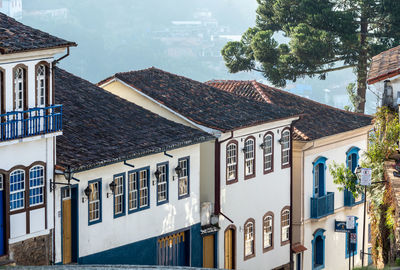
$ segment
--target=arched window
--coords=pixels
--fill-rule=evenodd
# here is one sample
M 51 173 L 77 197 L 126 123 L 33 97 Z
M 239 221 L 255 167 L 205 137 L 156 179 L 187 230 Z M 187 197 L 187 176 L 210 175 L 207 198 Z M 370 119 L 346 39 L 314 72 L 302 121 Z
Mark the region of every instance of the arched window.
M 255 256 L 255 223 L 254 219 L 250 218 L 251 219 L 248 219 L 244 225 L 244 260 L 246 260 Z
M 319 157 L 314 163 L 313 161 L 313 169 L 314 181 L 313 179 L 314 185 L 313 196 L 314 198 L 321 197 L 326 195 L 325 181 L 326 177 L 326 162 L 327 158 L 323 157 Z
M 244 148 L 245 162 L 244 166 L 245 171 L 244 175 L 246 180 L 255 176 L 255 138 L 251 136 L 246 139 L 244 143 Z
M 263 218 L 263 251 L 266 252 L 272 249 L 273 249 L 273 213 L 271 212 L 269 212 L 265 214 Z
M 14 105 L 16 110 L 24 110 L 27 106 L 25 98 L 26 99 L 27 98 L 26 93 L 26 69 L 22 67 L 17 67 L 14 71 Z
M 10 175 L 10 211 L 18 210 L 19 209 L 23 209 L 25 205 L 25 171 L 20 169 L 19 169 L 12 171 Z
M 281 212 L 281 245 L 284 245 L 289 243 L 290 237 L 290 208 L 287 206 L 283 208 L 283 209 Z
M 226 180 L 228 184 L 237 181 L 237 162 L 238 160 L 237 141 L 232 141 L 227 144 L 226 151 Z
M 271 132 L 269 132 L 265 134 L 263 144 L 264 164 L 264 173 L 268 173 L 273 171 L 273 133 Z
M 39 63 L 36 67 L 36 106 L 40 107 L 44 107 L 46 106 L 48 102 L 47 103 L 48 96 L 47 98 L 48 92 L 48 66 L 43 63 Z
M 44 167 L 39 165 L 32 167 L 29 171 L 29 205 L 32 206 L 36 205 L 43 204 L 44 200 Z
M 353 173 L 358 165 L 359 157 L 359 150 L 361 150 L 357 147 L 353 147 L 349 149 L 346 154 L 346 160 L 347 168 L 349 168 Z
M 285 168 L 290 166 L 290 130 L 287 128 L 282 131 L 281 139 L 280 144 L 281 142 L 281 158 L 282 168 Z
M 313 235 L 314 237 L 312 241 L 312 269 L 314 270 L 323 269 L 325 266 L 325 238 L 324 234 L 325 230 L 323 229 L 318 229 Z

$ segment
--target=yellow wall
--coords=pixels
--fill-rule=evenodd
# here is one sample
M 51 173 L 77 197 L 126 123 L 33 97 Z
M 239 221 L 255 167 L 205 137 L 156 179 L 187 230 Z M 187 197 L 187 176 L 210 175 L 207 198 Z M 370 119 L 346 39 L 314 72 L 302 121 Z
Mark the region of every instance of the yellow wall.
M 178 116 L 154 102 L 138 93 L 131 88 L 118 81 L 114 81 L 107 85 L 102 88 L 118 96 L 138 105 L 152 112 L 170 120 L 188 126 L 192 127 L 197 129 L 198 128 L 184 120 Z

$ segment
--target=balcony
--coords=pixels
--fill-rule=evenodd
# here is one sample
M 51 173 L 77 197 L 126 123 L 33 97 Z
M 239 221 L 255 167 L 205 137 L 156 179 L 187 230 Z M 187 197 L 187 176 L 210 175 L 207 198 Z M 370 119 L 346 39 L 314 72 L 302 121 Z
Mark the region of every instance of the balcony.
M 34 108 L 24 111 L 15 111 L 6 113 L 0 115 L 1 122 L 0 123 L 0 142 L 24 138 L 33 136 L 42 135 L 55 132 L 62 130 L 62 105 L 52 105 L 52 106 L 40 108 Z
M 354 197 L 353 193 L 345 189 L 344 192 L 344 206 L 347 207 L 351 207 L 359 204 L 364 202 L 364 194 L 358 196 L 361 196 L 361 199 L 357 200 Z
M 314 219 L 318 219 L 323 217 L 334 213 L 334 192 L 327 192 L 326 196 L 322 196 L 315 198 L 311 198 L 311 218 Z

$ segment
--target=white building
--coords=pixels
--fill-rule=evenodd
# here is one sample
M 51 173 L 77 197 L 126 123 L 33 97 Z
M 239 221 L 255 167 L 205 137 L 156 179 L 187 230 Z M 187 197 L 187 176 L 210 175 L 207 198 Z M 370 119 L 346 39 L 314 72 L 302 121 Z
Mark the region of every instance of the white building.
M 210 86 L 154 68 L 124 73 L 119 73 L 97 84 L 109 91 L 173 121 L 200 129 L 216 136 L 216 141 L 201 145 L 200 156 L 200 177 L 201 185 L 200 202 L 204 205 L 211 203 L 214 209 L 212 216 L 202 224 L 203 234 L 203 267 L 215 267 L 229 269 L 288 269 L 290 261 L 290 204 L 291 168 L 290 164 L 291 142 L 290 130 L 292 122 L 298 118 L 289 110 L 285 110 L 275 105 L 265 105 L 261 103 L 243 99 Z
M 344 111 L 253 81 L 210 81 L 209 84 L 224 90 L 270 104 L 278 104 L 283 107 L 294 110 L 303 116 L 293 124 L 293 158 L 292 162 L 293 176 L 292 205 L 292 246 L 294 269 L 347 269 L 349 262 L 348 257 L 354 249 L 355 257 L 354 265 L 361 265 L 360 256 L 362 241 L 363 209 L 361 196 L 355 200 L 349 191 L 339 192 L 329 172 L 329 165 L 334 162 L 346 164 L 353 172 L 367 146 L 368 133 L 371 128 L 371 117 Z M 349 250 L 347 244 L 348 234 L 335 231 L 335 221 L 345 221 L 347 216 L 357 216 L 357 242 Z M 365 265 L 367 262 L 367 256 L 365 256 Z M 367 252 L 367 244 L 364 251 Z
M 202 241 L 200 230 L 200 144 L 215 138 L 207 133 L 170 121 L 116 96 L 86 81 L 60 69 L 55 70 L 56 100 L 64 105 L 64 133 L 57 142 L 57 166 L 61 174 L 56 177 L 55 202 L 56 213 L 55 220 L 55 233 L 56 263 L 158 265 L 202 266 Z M 73 178 L 68 177 L 68 172 L 73 172 Z M 72 179 L 68 186 L 68 178 Z
M 51 254 L 53 224 L 53 195 L 49 187 L 53 177 L 55 157 L 54 156 L 56 137 L 62 134 L 62 107 L 54 102 L 53 79 L 54 54 L 64 53 L 66 48 L 75 44 L 24 25 L 5 15 L 0 12 L 0 27 L 5 30 L 0 45 L 0 197 L 0 252 L 1 260 L 5 261 L 10 260 L 22 265 L 41 264 L 48 264 L 52 261 Z

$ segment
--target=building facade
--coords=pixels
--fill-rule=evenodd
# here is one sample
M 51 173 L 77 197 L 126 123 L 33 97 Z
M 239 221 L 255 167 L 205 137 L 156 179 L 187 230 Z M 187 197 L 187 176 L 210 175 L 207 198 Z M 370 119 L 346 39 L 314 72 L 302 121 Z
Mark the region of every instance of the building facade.
M 53 76 L 54 56 L 64 52 L 66 48 L 75 44 L 28 27 L 1 13 L 0 20 L 1 27 L 8 30 L 3 37 L 0 48 L 0 106 L 1 110 L 0 135 L 0 184 L 1 188 L 0 227 L 0 255 L 6 255 L 1 258 L 25 265 L 36 264 L 51 264 L 53 221 L 53 195 L 49 187 L 53 177 L 55 158 L 54 154 L 56 137 L 62 134 L 62 106 L 56 104 L 54 99 Z

